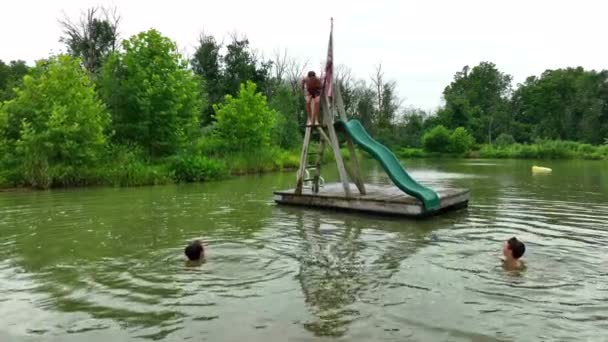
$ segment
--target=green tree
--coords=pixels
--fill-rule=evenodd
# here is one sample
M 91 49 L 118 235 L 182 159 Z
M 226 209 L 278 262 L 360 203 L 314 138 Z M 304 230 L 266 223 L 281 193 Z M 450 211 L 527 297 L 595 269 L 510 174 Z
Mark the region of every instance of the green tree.
M 203 110 L 202 123 L 206 124 L 210 123 L 213 115 L 213 109 L 212 104 L 218 103 L 222 100 L 224 93 L 224 88 L 222 78 L 223 76 L 221 66 L 222 57 L 220 53 L 221 45 L 217 43 L 214 37 L 209 35 L 201 34 L 199 38 L 199 44 L 190 62 L 194 73 L 200 76 L 205 82 L 208 100 L 208 104 Z
M 150 157 L 160 157 L 172 154 L 185 144 L 190 143 L 198 134 L 199 116 L 204 103 L 198 78 L 187 67 L 187 63 L 178 52 L 174 42 L 153 29 L 138 34 L 123 42 L 124 52 L 116 53 L 109 58 L 103 69 L 101 84 L 101 91 L 112 115 L 116 141 L 122 143 L 135 143 L 145 149 Z
M 442 125 L 438 125 L 430 131 L 424 134 L 422 143 L 425 150 L 432 152 L 448 152 L 450 148 L 450 139 L 451 137 L 450 132 L 447 128 Z
M 597 144 L 602 143 L 603 138 L 608 136 L 608 71 L 586 71 L 580 67 L 545 71 L 540 77 L 529 77 L 515 92 L 513 98 L 513 110 L 517 124 L 520 130 L 515 132 L 515 139 L 521 141 L 530 141 L 534 139 L 551 139 L 574 140 Z
M 273 141 L 280 147 L 284 149 L 288 149 L 296 147 L 301 142 L 301 136 L 298 124 L 298 112 L 301 111 L 299 98 L 295 96 L 287 86 L 279 86 L 274 92 L 273 98 L 269 101 L 269 107 L 277 112 L 276 124 L 273 133 Z
M 421 147 L 422 133 L 424 130 L 424 125 L 426 114 L 423 110 L 413 108 L 406 109 L 402 118 L 397 127 L 398 140 L 400 141 L 400 145 L 411 147 Z
M 399 145 L 399 143 L 396 131 L 397 131 L 395 123 L 401 103 L 396 94 L 396 83 L 392 81 L 384 83 L 380 88 L 381 92 L 379 98 L 378 108 L 376 112 L 375 123 L 375 131 L 378 141 L 386 145 L 391 146 Z
M 226 46 L 227 51 L 223 59 L 224 70 L 223 81 L 225 94 L 229 94 L 235 96 L 239 91 L 241 84 L 250 81 L 254 82 L 262 93 L 268 94 L 268 84 L 270 72 L 272 65 L 272 61 L 260 61 L 254 52 L 249 48 L 249 40 L 245 38 L 241 39 L 234 35 L 230 44 Z
M 226 95 L 224 103 L 216 105 L 214 104 L 216 124 L 215 122 L 214 134 L 224 152 L 242 152 L 253 151 L 269 147 L 271 140 L 271 136 L 276 120 L 277 112 L 268 107 L 266 97 L 257 91 L 256 83 L 249 81 L 245 84 L 242 84 L 237 97 L 230 95 Z
M 382 65 L 378 64 L 373 75 L 371 77 L 374 92 L 377 97 L 376 106 L 376 112 L 374 118 L 374 123 L 378 130 L 386 132 L 392 131 L 394 120 L 401 105 L 401 102 L 396 94 L 396 82 L 392 81 L 385 81 L 384 74 L 382 70 Z
M 355 87 L 353 83 L 350 79 L 350 74 L 348 78 L 343 77 L 338 79 L 337 77 L 336 86 L 340 87 L 340 92 L 343 102 L 345 110 L 347 116 L 351 117 L 355 116 L 355 110 L 354 106 L 355 96 Z
M 393 81 L 384 84 L 382 88 L 381 100 L 382 100 L 379 106 L 377 118 L 377 126 L 383 128 L 390 129 L 393 125 L 398 112 L 401 105 L 400 101 L 396 93 L 396 83 Z
M 80 60 L 64 55 L 37 63 L 31 74 L 24 77 L 23 84 L 13 100 L 6 102 L 0 111 L 0 134 L 5 146 L 4 164 L 19 172 L 22 179 L 32 186 L 45 188 L 52 185 L 54 176 L 62 172 L 69 172 L 79 168 L 95 164 L 101 156 L 106 143 L 104 131 L 109 122 L 109 116 L 94 90 L 94 86 L 80 65 Z
M 490 142 L 494 136 L 501 132 L 510 132 L 510 124 L 512 120 L 509 113 L 509 100 L 511 92 L 511 86 L 512 76 L 500 72 L 493 63 L 483 62 L 469 70 L 466 66 L 462 71 L 455 74 L 454 81 L 446 87 L 443 93 L 446 102 L 445 107 L 439 113 L 443 123 L 450 128 L 463 127 L 472 133 L 477 142 L 486 141 Z
M 376 108 L 377 96 L 376 92 L 363 81 L 356 82 L 353 92 L 353 99 L 351 107 L 353 108 L 352 117 L 358 119 L 366 129 L 372 133 L 375 131 L 374 123 L 377 111 Z
M 74 22 L 67 17 L 59 21 L 64 31 L 60 41 L 66 44 L 68 53 L 75 57 L 80 57 L 85 68 L 92 74 L 97 73 L 100 69 L 105 59 L 116 49 L 119 37 L 118 28 L 120 18 L 116 13 L 115 9 L 94 7 L 89 9 L 81 17 L 78 22 Z
M 474 143 L 474 139 L 471 135 L 466 129 L 462 127 L 458 127 L 451 133 L 450 140 L 449 151 L 455 153 L 465 153 L 471 150 Z
M 15 95 L 14 89 L 21 86 L 23 78 L 28 72 L 29 68 L 23 60 L 12 61 L 7 65 L 0 59 L 0 102 L 8 100 L 14 97 Z

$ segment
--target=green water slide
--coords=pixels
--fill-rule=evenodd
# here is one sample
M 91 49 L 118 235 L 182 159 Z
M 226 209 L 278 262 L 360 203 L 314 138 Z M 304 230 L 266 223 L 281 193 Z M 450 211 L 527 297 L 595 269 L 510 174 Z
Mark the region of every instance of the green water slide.
M 341 120 L 337 121 L 335 125 L 339 128 L 343 128 L 354 141 L 358 145 L 376 159 L 382 166 L 392 181 L 399 189 L 423 202 L 426 211 L 432 211 L 440 208 L 440 202 L 438 194 L 434 191 L 418 183 L 407 173 L 393 153 L 389 149 L 372 138 L 358 120 L 353 120 L 345 121 Z

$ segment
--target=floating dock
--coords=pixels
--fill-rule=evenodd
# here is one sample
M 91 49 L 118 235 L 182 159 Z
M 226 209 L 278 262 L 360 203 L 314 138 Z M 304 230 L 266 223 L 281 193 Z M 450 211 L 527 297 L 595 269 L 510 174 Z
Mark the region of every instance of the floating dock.
M 353 193 L 349 196 L 345 196 L 342 183 L 328 183 L 319 189 L 319 193 L 313 193 L 311 189 L 305 187 L 301 194 L 296 194 L 295 189 L 291 189 L 274 192 L 274 200 L 279 204 L 357 211 L 380 214 L 398 215 L 409 217 L 426 217 L 452 210 L 468 207 L 469 195 L 469 190 L 465 189 L 451 188 L 440 189 L 436 190 L 441 204 L 436 210 L 426 211 L 420 200 L 405 193 L 395 186 L 385 186 L 365 184 L 366 194 Z M 352 189 L 356 186 L 351 184 Z
M 450 210 L 468 206 L 469 194 L 468 189 L 430 189 L 412 178 L 392 151 L 372 137 L 361 122 L 352 118 L 348 119 L 339 88 L 334 82 L 333 76 L 333 20 L 332 18 L 328 51 L 328 58 L 326 62 L 320 101 L 322 125 L 313 127 L 308 125 L 305 130 L 295 188 L 274 192 L 274 199 L 276 203 L 310 207 L 350 210 L 364 212 L 420 217 L 432 216 Z M 365 184 L 362 170 L 358 161 L 355 144 L 378 161 L 395 186 L 387 186 Z M 332 150 L 338 173 L 340 182 L 326 184 L 321 175 L 325 145 Z M 340 143 L 341 136 L 345 140 L 350 157 L 348 162 L 343 158 Z M 310 151 L 311 142 L 315 138 L 317 151 Z M 309 121 L 312 114 L 309 109 Z M 316 77 L 312 72 L 310 77 Z

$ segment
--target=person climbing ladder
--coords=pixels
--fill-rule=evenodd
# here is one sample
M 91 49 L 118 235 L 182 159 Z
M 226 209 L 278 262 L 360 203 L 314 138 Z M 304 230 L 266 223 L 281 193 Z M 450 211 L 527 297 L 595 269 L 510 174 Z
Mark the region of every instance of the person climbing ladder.
M 302 79 L 302 88 L 305 88 L 306 96 L 306 108 L 308 116 L 307 126 L 319 126 L 318 118 L 320 109 L 320 97 L 322 89 L 322 84 L 321 80 L 317 77 L 314 71 L 309 71 L 307 77 Z

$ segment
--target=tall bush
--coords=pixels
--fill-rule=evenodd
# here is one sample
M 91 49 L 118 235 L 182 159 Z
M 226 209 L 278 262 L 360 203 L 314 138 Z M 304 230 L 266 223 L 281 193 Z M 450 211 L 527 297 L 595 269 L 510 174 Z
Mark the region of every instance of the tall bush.
M 449 151 L 455 153 L 465 153 L 471 150 L 474 143 L 474 138 L 466 129 L 462 127 L 457 127 L 452 133 L 450 137 L 450 142 Z
M 246 152 L 269 147 L 271 140 L 271 135 L 276 121 L 277 113 L 268 107 L 266 97 L 257 91 L 255 83 L 248 80 L 246 84 L 241 84 L 239 93 L 237 97 L 226 95 L 224 103 L 220 104 L 214 106 L 216 123 L 213 135 L 223 152 Z
M 4 141 L 3 164 L 12 166 L 25 182 L 37 187 L 46 188 L 52 184 L 54 169 L 77 169 L 86 165 L 91 165 L 98 161 L 106 144 L 104 129 L 109 125 L 109 116 L 95 91 L 94 86 L 80 65 L 80 60 L 64 55 L 38 62 L 31 73 L 24 78 L 22 87 L 17 90 L 15 99 L 7 102 L 0 110 L 0 139 Z
M 438 125 L 428 132 L 423 135 L 422 141 L 424 149 L 430 152 L 447 152 L 450 147 L 450 132 L 447 128 L 442 125 Z
M 123 52 L 112 55 L 104 65 L 100 83 L 103 96 L 112 114 L 115 141 L 122 143 L 134 143 L 140 145 L 150 157 L 160 157 L 172 154 L 185 144 L 191 142 L 198 133 L 198 124 L 203 104 L 199 80 L 187 67 L 187 61 L 180 55 L 174 42 L 153 29 L 138 34 L 123 42 Z

